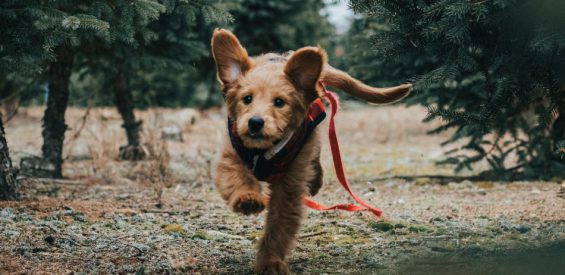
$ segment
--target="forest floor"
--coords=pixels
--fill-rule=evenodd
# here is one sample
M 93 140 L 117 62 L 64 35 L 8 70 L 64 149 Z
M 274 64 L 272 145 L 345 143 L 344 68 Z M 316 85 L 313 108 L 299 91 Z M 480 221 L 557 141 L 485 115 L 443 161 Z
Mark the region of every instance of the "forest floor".
M 255 254 L 254 246 L 262 231 L 264 215 L 242 216 L 229 212 L 211 182 L 210 169 L 225 130 L 224 115 L 218 110 L 208 111 L 153 109 L 137 113 L 144 121 L 143 139 L 149 158 L 139 162 L 117 161 L 118 148 L 126 142 L 118 113 L 111 109 L 97 108 L 88 110 L 71 108 L 66 115 L 70 127 L 65 144 L 64 181 L 21 177 L 23 200 L 16 202 L 0 202 L 0 274 L 73 273 L 193 273 L 197 274 L 252 273 Z M 404 180 L 393 178 L 399 175 L 453 175 L 453 167 L 434 165 L 448 149 L 439 145 L 450 133 L 430 137 L 425 133 L 436 125 L 420 123 L 426 112 L 423 108 L 398 106 L 376 107 L 346 106 L 337 118 L 337 127 L 348 176 L 356 193 L 372 204 L 382 208 L 386 216 L 381 221 L 366 213 L 328 212 L 307 211 L 297 246 L 289 260 L 290 269 L 299 274 L 387 274 L 392 273 L 453 274 L 558 274 L 565 269 L 565 185 L 560 178 L 547 182 L 500 182 L 457 180 L 442 182 L 426 177 Z M 5 127 L 15 165 L 23 157 L 40 154 L 42 108 L 23 108 Z M 324 187 L 314 200 L 328 204 L 350 202 L 348 196 L 336 181 L 325 137 L 322 160 L 326 171 Z M 168 140 L 163 140 L 163 131 L 167 132 Z

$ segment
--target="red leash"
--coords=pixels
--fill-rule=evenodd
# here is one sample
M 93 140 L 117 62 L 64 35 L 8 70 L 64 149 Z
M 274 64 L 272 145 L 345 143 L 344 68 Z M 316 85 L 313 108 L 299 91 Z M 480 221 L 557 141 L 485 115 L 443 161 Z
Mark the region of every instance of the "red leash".
M 331 106 L 331 113 L 329 125 L 329 141 L 335 169 L 338 180 L 342 186 L 357 203 L 361 204 L 361 206 L 350 204 L 339 204 L 328 207 L 315 202 L 308 197 L 304 197 L 304 202 L 306 206 L 313 209 L 322 211 L 329 210 L 336 210 L 336 209 L 354 212 L 361 211 L 371 211 L 376 217 L 381 217 L 384 212 L 380 209 L 372 206 L 366 203 L 353 192 L 346 178 L 336 133 L 335 127 L 334 118 L 339 108 L 339 103 L 337 97 L 334 93 L 327 91 L 323 83 L 320 82 L 327 100 Z

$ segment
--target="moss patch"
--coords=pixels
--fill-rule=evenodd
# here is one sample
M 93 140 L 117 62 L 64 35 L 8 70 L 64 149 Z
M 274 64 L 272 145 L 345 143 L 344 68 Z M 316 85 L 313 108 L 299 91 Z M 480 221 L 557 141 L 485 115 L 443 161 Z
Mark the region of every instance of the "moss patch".
M 252 241 L 258 240 L 262 235 L 263 234 L 262 231 L 252 231 L 245 234 L 245 238 Z
M 388 232 L 394 228 L 395 227 L 391 222 L 383 220 L 379 221 L 370 223 L 370 227 L 374 229 L 375 231 L 384 232 Z
M 415 226 L 411 226 L 407 229 L 412 233 L 429 233 L 435 231 L 432 229 L 424 226 L 420 226 L 414 225 Z
M 185 234 L 186 232 L 186 230 L 179 224 L 166 224 L 168 225 L 164 225 L 163 227 L 165 231 L 165 232 L 170 233 L 174 233 Z
M 210 238 L 210 237 L 206 232 L 202 231 L 198 230 L 200 231 L 196 231 L 194 235 L 192 235 L 191 239 L 196 239 L 209 240 Z

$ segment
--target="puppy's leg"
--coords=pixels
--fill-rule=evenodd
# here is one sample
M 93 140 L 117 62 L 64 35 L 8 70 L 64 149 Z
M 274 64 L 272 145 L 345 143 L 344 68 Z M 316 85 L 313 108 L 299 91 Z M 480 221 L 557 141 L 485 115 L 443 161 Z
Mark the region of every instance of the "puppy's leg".
M 248 167 L 244 164 L 231 146 L 225 146 L 221 157 L 217 163 L 215 179 L 216 187 L 223 198 L 234 212 L 242 213 L 247 215 L 252 214 L 259 213 L 265 209 L 265 201 L 264 197 L 261 193 L 261 186 Z
M 288 274 L 289 270 L 286 263 L 286 259 L 294 245 L 296 241 L 304 210 L 303 203 L 303 197 L 308 191 L 308 182 L 313 180 L 315 173 L 311 163 L 319 154 L 320 143 L 317 131 L 315 131 L 312 138 L 306 143 L 299 154 L 290 166 L 282 181 L 270 185 L 271 191 L 271 195 L 266 223 L 265 232 L 259 243 L 258 249 L 256 271 L 261 274 Z
M 312 196 L 316 195 L 323 184 L 323 169 L 320 162 L 320 157 L 319 152 L 317 156 L 314 160 L 313 160 L 311 165 L 314 171 L 314 178 L 308 182 L 309 191 L 310 195 Z
M 306 181 L 302 178 L 292 178 L 287 174 L 286 178 L 281 182 L 272 184 L 271 189 L 271 193 L 265 231 L 264 235 L 260 241 L 258 250 L 256 271 L 261 274 L 288 274 L 289 272 L 286 262 L 286 257 L 294 245 L 299 228 L 303 212 L 303 202 L 302 200 L 306 190 Z

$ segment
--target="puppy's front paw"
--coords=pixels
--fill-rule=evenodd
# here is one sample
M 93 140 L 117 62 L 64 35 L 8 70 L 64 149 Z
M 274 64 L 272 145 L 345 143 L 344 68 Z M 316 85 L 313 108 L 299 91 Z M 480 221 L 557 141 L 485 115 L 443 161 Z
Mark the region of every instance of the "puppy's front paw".
M 239 194 L 234 198 L 230 204 L 231 207 L 234 212 L 241 213 L 246 215 L 255 214 L 262 212 L 265 208 L 265 202 L 264 198 L 260 193 L 256 192 L 245 192 L 240 194 Z
M 287 265 L 284 261 L 274 258 L 269 258 L 271 259 L 264 260 L 260 260 L 257 262 L 256 271 L 258 274 L 267 275 L 286 275 L 291 274 L 289 269 Z

